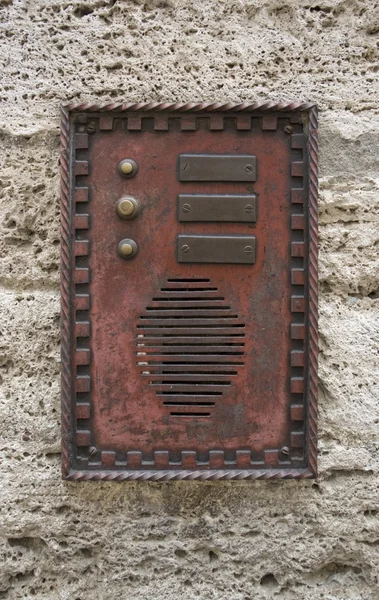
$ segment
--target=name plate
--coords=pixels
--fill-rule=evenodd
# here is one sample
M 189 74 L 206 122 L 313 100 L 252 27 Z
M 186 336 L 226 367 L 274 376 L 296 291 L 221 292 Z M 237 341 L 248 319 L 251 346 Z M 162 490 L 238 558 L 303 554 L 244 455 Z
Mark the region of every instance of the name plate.
M 208 263 L 251 264 L 255 264 L 255 236 L 225 235 L 178 235 L 177 242 L 177 258 L 179 263 Z
M 178 218 L 179 222 L 237 222 L 254 223 L 256 220 L 256 195 L 218 195 L 180 194 L 178 198 Z
M 182 154 L 179 158 L 179 180 L 182 182 L 212 182 L 216 181 L 229 182 L 254 182 L 256 179 L 256 157 L 252 155 L 226 155 L 188 154 Z

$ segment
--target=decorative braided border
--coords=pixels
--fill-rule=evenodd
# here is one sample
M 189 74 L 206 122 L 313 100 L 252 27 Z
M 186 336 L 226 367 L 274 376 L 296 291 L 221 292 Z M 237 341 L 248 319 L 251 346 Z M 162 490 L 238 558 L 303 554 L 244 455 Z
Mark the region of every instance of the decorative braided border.
M 312 103 L 302 102 L 283 103 L 269 102 L 252 102 L 246 101 L 238 104 L 229 102 L 227 103 L 197 103 L 193 102 L 183 103 L 144 102 L 136 103 L 115 103 L 111 104 L 83 103 L 80 104 L 68 102 L 62 105 L 62 110 L 74 112 L 86 111 L 93 112 L 106 112 L 110 111 L 129 112 L 136 112 L 140 111 L 145 112 L 212 112 L 216 111 L 221 112 L 281 111 L 309 111 L 316 106 Z
M 69 119 L 69 111 L 67 107 L 61 105 L 61 133 L 60 137 L 61 149 L 60 156 L 61 178 L 61 280 L 60 288 L 61 294 L 61 420 L 62 442 L 61 446 L 62 454 L 62 473 L 63 477 L 67 476 L 71 463 L 71 445 L 72 427 L 71 404 L 72 379 L 71 364 L 71 335 L 70 320 L 71 288 L 71 247 L 70 240 L 71 220 L 70 185 L 70 148 L 69 138 L 70 134 Z
M 90 103 L 77 104 L 68 102 L 61 105 L 61 303 L 62 328 L 61 333 L 61 351 L 62 367 L 61 371 L 62 391 L 61 397 L 62 409 L 62 473 L 64 478 L 71 481 L 88 480 L 105 480 L 114 481 L 137 480 L 167 481 L 174 480 L 234 480 L 311 478 L 317 474 L 317 349 L 318 345 L 317 334 L 317 110 L 314 104 L 301 102 L 283 103 L 268 102 L 218 103 L 160 103 L 156 102 L 104 104 Z M 70 135 L 70 113 L 83 111 L 94 112 L 120 111 L 125 112 L 194 112 L 199 113 L 226 112 L 277 111 L 309 111 L 309 130 L 308 143 L 310 178 L 309 183 L 309 326 L 308 427 L 308 455 L 309 469 L 206 470 L 132 471 L 96 471 L 84 470 L 80 471 L 72 469 L 72 426 L 71 405 L 72 379 L 70 353 L 71 349 L 70 317 L 71 287 L 71 249 L 70 244 L 71 228 Z
M 307 433 L 308 443 L 308 453 L 309 467 L 315 477 L 317 474 L 317 423 L 318 359 L 318 306 L 317 302 L 318 294 L 318 207 L 317 203 L 318 197 L 318 168 L 317 107 L 313 106 L 309 113 L 309 128 L 308 143 L 309 165 L 309 243 L 308 272 L 309 286 L 308 290 L 309 298 L 309 345 L 308 354 L 309 358 L 308 367 L 308 429 Z
M 266 480 L 279 479 L 305 479 L 313 477 L 313 473 L 306 469 L 289 469 L 273 470 L 208 470 L 204 471 L 200 470 L 191 471 L 187 470 L 151 471 L 76 471 L 72 470 L 65 479 L 72 481 L 96 480 L 107 481 L 143 481 L 147 480 L 156 481 L 189 480 L 251 480 L 262 479 Z

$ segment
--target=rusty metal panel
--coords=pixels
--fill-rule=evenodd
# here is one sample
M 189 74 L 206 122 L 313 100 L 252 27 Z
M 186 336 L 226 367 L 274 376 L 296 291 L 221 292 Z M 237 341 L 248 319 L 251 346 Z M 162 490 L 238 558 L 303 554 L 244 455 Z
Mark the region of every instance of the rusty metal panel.
M 183 222 L 239 222 L 254 223 L 256 220 L 256 194 L 250 194 L 238 195 L 236 194 L 179 194 L 178 199 L 178 221 Z
M 317 309 L 317 111 L 313 104 L 246 104 L 158 104 L 62 105 L 61 197 L 62 239 L 61 267 L 62 329 L 62 458 L 64 478 L 71 480 L 127 480 L 305 478 L 316 475 Z M 188 203 L 194 218 L 183 218 L 182 209 Z

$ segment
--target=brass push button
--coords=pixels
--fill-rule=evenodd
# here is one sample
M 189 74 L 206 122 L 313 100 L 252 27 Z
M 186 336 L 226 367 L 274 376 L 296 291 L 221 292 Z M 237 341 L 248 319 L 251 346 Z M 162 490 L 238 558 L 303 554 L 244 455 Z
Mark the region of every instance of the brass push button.
M 116 208 L 117 215 L 124 220 L 131 220 L 137 217 L 139 212 L 140 206 L 138 202 L 134 197 L 128 196 L 124 196 L 117 201 Z
M 120 161 L 118 165 L 118 169 L 119 173 L 122 177 L 129 178 L 133 177 L 137 172 L 138 170 L 138 166 L 136 162 L 132 159 L 127 158 Z
M 135 241 L 131 239 L 124 239 L 119 242 L 118 247 L 119 248 L 117 248 L 119 256 L 120 256 L 125 259 L 130 259 L 134 257 L 137 253 L 138 251 L 138 247 Z

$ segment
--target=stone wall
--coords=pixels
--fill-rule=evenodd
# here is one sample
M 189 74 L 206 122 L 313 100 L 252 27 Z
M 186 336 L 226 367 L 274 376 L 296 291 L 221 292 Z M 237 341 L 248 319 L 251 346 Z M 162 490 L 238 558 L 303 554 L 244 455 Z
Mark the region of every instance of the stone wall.
M 379 192 L 379 4 L 372 0 L 75 0 L 0 0 L 1 64 L 0 101 L 1 168 L 0 201 L 1 220 L 0 325 L 1 416 L 0 597 L 12 600 L 130 600 L 202 599 L 255 600 L 274 597 L 289 600 L 370 600 L 379 598 L 379 404 L 378 400 Z M 315 481 L 260 482 L 104 483 L 69 484 L 60 480 L 59 333 L 59 189 L 58 166 L 59 102 L 64 99 L 102 101 L 173 100 L 312 100 L 320 107 L 320 396 L 319 479 Z

